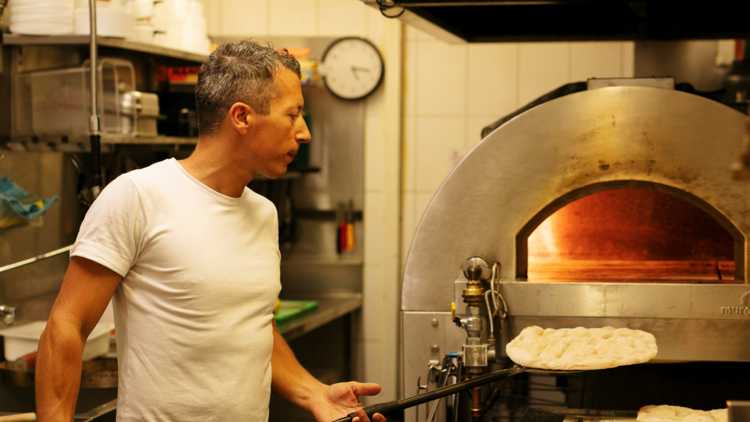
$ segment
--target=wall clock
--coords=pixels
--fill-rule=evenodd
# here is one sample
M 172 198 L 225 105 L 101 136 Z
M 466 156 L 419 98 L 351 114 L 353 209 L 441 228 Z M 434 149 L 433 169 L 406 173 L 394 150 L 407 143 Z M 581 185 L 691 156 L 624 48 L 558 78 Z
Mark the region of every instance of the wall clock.
M 347 100 L 357 100 L 365 98 L 377 89 L 383 79 L 384 69 L 383 59 L 377 48 L 370 42 L 365 39 L 354 37 L 349 37 L 335 40 L 324 53 L 322 61 L 324 73 L 323 78 L 325 86 L 337 97 Z

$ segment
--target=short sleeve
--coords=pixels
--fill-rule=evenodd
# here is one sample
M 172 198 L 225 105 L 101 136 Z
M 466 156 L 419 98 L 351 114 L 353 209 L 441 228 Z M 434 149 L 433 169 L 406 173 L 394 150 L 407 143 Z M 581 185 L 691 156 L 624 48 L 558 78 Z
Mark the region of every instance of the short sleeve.
M 122 175 L 106 186 L 88 211 L 81 226 L 75 243 L 70 254 L 71 258 L 75 256 L 83 257 L 98 263 L 112 270 L 123 277 L 129 272 L 139 254 L 144 236 L 146 223 L 141 200 L 135 185 L 129 177 Z

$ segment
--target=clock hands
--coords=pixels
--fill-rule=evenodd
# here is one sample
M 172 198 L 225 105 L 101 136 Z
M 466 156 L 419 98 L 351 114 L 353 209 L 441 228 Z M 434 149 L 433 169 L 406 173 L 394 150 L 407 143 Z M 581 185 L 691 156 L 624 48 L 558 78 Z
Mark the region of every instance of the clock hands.
M 359 79 L 357 71 L 365 72 L 369 73 L 370 71 L 370 69 L 368 68 L 355 66 L 351 66 L 351 69 L 354 75 L 355 79 L 355 80 L 359 81 Z

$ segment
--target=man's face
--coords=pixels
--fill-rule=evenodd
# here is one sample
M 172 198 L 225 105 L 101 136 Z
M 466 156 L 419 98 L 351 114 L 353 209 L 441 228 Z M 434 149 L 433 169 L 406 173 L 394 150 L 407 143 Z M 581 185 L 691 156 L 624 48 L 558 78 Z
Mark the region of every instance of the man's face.
M 295 73 L 283 67 L 275 73 L 274 80 L 277 92 L 276 97 L 271 100 L 269 114 L 264 116 L 256 114 L 254 120 L 254 124 L 250 132 L 250 151 L 255 171 L 271 178 L 277 178 L 284 174 L 297 152 L 301 143 L 307 143 L 312 139 L 306 124 L 301 115 L 304 100 L 301 91 L 300 80 Z

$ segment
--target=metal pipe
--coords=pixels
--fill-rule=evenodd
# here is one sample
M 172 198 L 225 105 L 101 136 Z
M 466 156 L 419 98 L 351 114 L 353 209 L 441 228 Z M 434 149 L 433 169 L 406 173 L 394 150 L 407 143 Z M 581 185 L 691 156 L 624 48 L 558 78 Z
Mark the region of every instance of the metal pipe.
M 490 287 L 496 312 L 499 307 L 498 299 L 496 295 L 495 285 L 497 277 L 498 270 L 499 264 L 500 263 L 496 262 L 492 264 L 492 269 L 490 281 Z
M 96 79 L 97 57 L 97 31 L 96 8 L 96 0 L 89 0 L 90 41 L 90 85 L 91 91 L 90 104 L 91 108 L 90 121 L 90 132 L 93 134 L 99 134 L 99 125 L 97 113 L 97 83 Z
M 97 64 L 97 25 L 96 0 L 89 0 L 90 40 L 90 92 L 91 110 L 89 126 L 90 130 L 90 139 L 92 158 L 92 186 L 91 184 L 92 201 L 97 198 L 101 190 L 102 181 L 101 174 L 101 148 L 100 122 L 98 114 Z
M 492 308 L 490 304 L 489 295 L 493 294 L 492 293 L 491 291 L 487 291 L 486 293 L 485 291 L 485 300 L 488 311 L 488 319 L 490 328 L 489 339 L 494 339 L 494 322 L 493 324 L 494 314 Z
M 482 386 L 478 386 L 473 388 L 472 389 L 472 406 L 471 404 L 472 420 L 474 422 L 481 422 L 482 411 L 481 410 L 481 390 Z M 477 375 L 472 375 L 472 378 L 477 378 Z
M 27 265 L 43 260 L 62 254 L 66 252 L 70 251 L 73 245 L 67 246 L 47 253 L 41 254 L 31 258 L 11 264 L 1 267 L 0 268 L 0 273 L 18 268 Z

